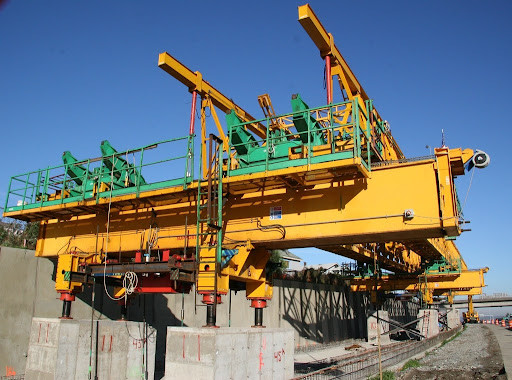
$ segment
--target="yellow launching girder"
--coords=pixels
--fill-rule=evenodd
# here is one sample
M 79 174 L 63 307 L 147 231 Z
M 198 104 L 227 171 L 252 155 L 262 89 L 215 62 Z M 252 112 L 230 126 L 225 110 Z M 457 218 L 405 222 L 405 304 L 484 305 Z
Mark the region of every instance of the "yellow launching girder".
M 440 260 L 444 259 L 449 267 L 445 270 L 464 270 L 468 268 L 453 241 L 442 238 L 430 238 L 399 243 L 397 242 L 390 242 L 375 244 L 356 244 L 322 247 L 318 248 L 365 263 L 373 263 L 376 255 L 380 267 L 394 272 L 417 272 L 421 269 L 422 259 L 433 260 Z
M 352 244 L 333 246 L 316 247 L 326 251 L 364 263 L 373 263 L 376 258 L 380 267 L 395 272 L 403 273 L 412 272 L 418 272 L 421 268 L 421 255 L 418 254 L 408 249 L 402 244 L 393 242 L 388 243 L 370 244 Z
M 331 178 L 328 182 L 315 184 L 325 164 L 315 164 L 317 176 L 312 175 L 315 171 L 295 173 L 305 183 L 302 188 L 268 187 L 264 184 L 281 183 L 276 177 L 287 177 L 288 172 L 268 174 L 260 173 L 224 178 L 223 183 L 225 202 L 223 215 L 225 243 L 250 241 L 256 246 L 269 248 L 320 247 L 362 243 L 400 241 L 414 241 L 460 235 L 457 206 L 451 201 L 454 189 L 451 179 L 438 183 L 439 174 L 447 171 L 450 164 L 448 152 L 440 153 L 436 160 L 430 159 L 375 168 L 370 178 L 348 179 Z M 148 239 L 148 229 L 155 217 L 158 225 L 158 244 L 154 249 L 182 249 L 186 229 L 191 241 L 195 239 L 197 181 L 185 188 L 174 187 L 112 197 L 108 247 L 111 252 L 133 252 L 146 246 Z M 37 256 L 54 256 L 74 250 L 91 253 L 106 250 L 107 215 L 105 211 L 110 198 L 49 206 L 43 209 L 19 211 L 19 214 L 31 214 L 35 218 L 45 215 L 57 218 L 61 212 L 61 218 L 43 221 L 36 251 Z M 273 211 L 279 210 L 279 218 L 272 217 Z M 414 251 L 421 256 L 422 251 Z
M 465 291 L 440 290 L 435 290 L 433 295 L 436 296 L 446 296 L 450 305 L 452 305 L 454 301 L 454 297 L 457 296 L 468 296 L 481 295 L 482 293 L 482 288 L 473 288 L 473 289 Z
M 422 294 L 425 301 L 431 303 L 434 295 L 445 295 L 450 292 L 473 292 L 474 289 L 480 289 L 485 286 L 484 273 L 487 273 L 488 267 L 474 270 L 463 270 L 459 273 L 433 274 L 431 275 L 425 274 L 418 276 L 397 275 L 395 276 L 383 276 L 379 278 L 355 278 L 350 280 L 350 286 L 352 291 L 387 291 L 404 290 L 410 292 L 417 292 Z
M 232 174 L 235 153 L 215 111 L 215 107 L 226 113 L 234 110 L 246 129 L 261 139 L 266 139 L 267 128 L 205 80 L 199 71 L 193 72 L 166 52 L 159 55 L 158 66 L 187 86 L 194 97 L 201 95 L 201 132 L 203 171 L 207 169 L 205 108 L 210 108 L 223 148 L 231 159 L 231 164 L 224 154 L 218 156 L 218 195 L 219 223 L 213 227 L 197 216 L 212 198 L 197 190 L 209 188 L 207 182 L 200 179 L 166 187 L 147 187 L 133 191 L 110 193 L 110 197 L 101 197 L 97 189 L 91 190 L 91 196 L 72 198 L 65 202 L 44 203 L 44 193 L 40 206 L 9 212 L 3 215 L 29 221 L 42 221 L 35 256 L 58 257 L 63 272 L 58 281 L 62 288 L 76 286 L 64 274 L 80 267 L 77 252 L 100 263 L 106 252 L 113 253 L 120 261 L 129 262 L 140 251 L 171 250 L 171 254 L 185 252 L 191 257 L 199 237 L 208 233 L 201 226 L 218 231 L 219 240 L 196 254 L 197 291 L 226 293 L 229 288 L 229 279 L 247 282 L 247 297 L 268 299 L 272 293 L 264 275 L 270 249 L 281 248 L 316 247 L 364 262 L 378 261 L 383 268 L 402 273 L 419 272 L 423 260 L 445 260 L 449 274 L 423 275 L 424 281 L 412 275 L 357 280 L 353 280 L 352 288 L 357 291 L 400 290 L 421 291 L 430 298 L 437 292 L 470 292 L 483 286 L 483 271 L 469 271 L 452 241 L 445 238 L 459 236 L 461 232 L 453 177 L 464 174 L 464 165 L 474 155 L 472 150 L 438 148 L 434 158 L 407 160 L 369 98 L 333 41 L 308 5 L 299 7 L 299 20 L 326 60 L 328 71 L 328 87 L 332 94 L 332 77 L 336 75 L 344 98 L 352 100 L 341 108 L 330 100 L 328 107 L 313 109 L 318 115 L 307 113 L 318 125 L 335 118 L 338 124 L 345 125 L 350 117 L 358 121 L 362 135 L 353 131 L 353 141 L 344 141 L 340 130 L 323 128 L 322 133 L 342 136 L 331 146 L 327 144 L 298 149 L 290 148 L 280 157 L 283 161 L 301 159 L 296 165 L 283 165 L 258 171 L 247 170 Z M 293 114 L 276 117 L 268 95 L 259 99 L 272 126 L 269 130 L 283 129 L 286 138 L 294 135 L 288 130 L 294 127 Z M 361 153 L 328 157 L 327 153 L 353 150 L 357 147 L 355 135 L 368 141 L 357 149 L 366 151 L 368 159 L 363 162 Z M 238 251 L 223 264 L 219 258 L 219 249 Z M 267 162 L 270 150 L 267 140 L 265 144 Z M 190 133 L 193 134 L 194 100 Z M 370 150 L 377 156 L 370 164 Z M 374 147 L 382 143 L 382 152 Z

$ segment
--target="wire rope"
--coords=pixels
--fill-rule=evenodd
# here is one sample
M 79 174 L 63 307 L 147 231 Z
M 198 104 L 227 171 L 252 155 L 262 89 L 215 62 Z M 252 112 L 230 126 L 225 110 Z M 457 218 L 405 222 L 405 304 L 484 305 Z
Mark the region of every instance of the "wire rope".
M 470 179 L 470 180 L 467 191 L 465 197 L 463 205 L 461 209 L 461 213 L 462 215 L 465 208 L 469 193 L 469 192 L 471 188 L 472 183 L 474 175 L 474 174 L 476 170 L 475 168 L 472 169 L 472 173 Z
M 112 202 L 113 182 L 115 162 L 116 157 L 113 157 L 113 161 L 112 165 L 111 174 L 110 190 L 108 210 L 107 216 L 106 239 L 105 253 L 104 260 L 103 281 L 103 285 L 105 293 L 111 300 L 118 301 L 124 299 L 126 304 L 128 295 L 133 294 L 138 284 L 138 278 L 136 273 L 132 272 L 126 272 L 123 277 L 123 287 L 125 291 L 123 295 L 119 297 L 111 296 L 107 288 L 106 281 L 106 272 L 108 257 L 108 250 L 109 238 L 110 226 L 111 206 Z

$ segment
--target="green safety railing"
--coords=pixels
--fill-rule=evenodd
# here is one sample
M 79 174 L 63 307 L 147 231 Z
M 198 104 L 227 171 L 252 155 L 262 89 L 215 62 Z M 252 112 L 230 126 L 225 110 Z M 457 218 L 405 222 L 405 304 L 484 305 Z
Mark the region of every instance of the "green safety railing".
M 138 197 L 141 192 L 176 186 L 186 187 L 193 181 L 194 163 L 194 135 L 162 141 L 136 149 L 120 152 L 107 156 L 84 160 L 30 172 L 11 177 L 4 210 L 9 212 L 87 200 L 99 200 L 103 198 L 128 194 L 134 194 Z M 258 123 L 266 125 L 266 137 L 252 142 L 261 152 L 263 159 L 235 169 L 231 168 L 232 154 L 228 155 L 226 176 L 230 176 L 275 170 L 285 168 L 359 157 L 367 171 L 371 170 L 370 124 L 360 113 L 369 113 L 371 109 L 371 102 L 366 102 L 366 110 L 356 100 L 352 100 L 298 111 L 279 116 L 231 125 L 228 131 L 230 144 L 229 151 L 232 152 L 245 143 L 233 144 L 232 139 L 233 128 Z M 276 136 L 272 131 L 272 120 L 287 118 L 291 120 L 295 117 L 301 117 L 308 127 L 306 131 L 290 130 L 291 137 Z M 185 154 L 147 162 L 146 153 L 158 147 L 160 151 L 164 146 L 187 140 L 187 148 Z M 272 150 L 280 144 L 290 144 L 291 140 L 294 148 L 307 150 L 300 158 L 289 159 L 288 154 L 276 158 Z M 315 156 L 313 148 L 320 144 L 313 142 L 313 133 L 320 133 L 323 139 L 322 146 L 330 145 L 330 153 Z M 168 170 L 161 170 L 163 164 L 185 160 L 183 176 L 169 179 L 171 173 L 181 171 L 176 165 Z M 151 169 L 156 168 L 166 178 L 155 180 Z M 351 149 L 341 149 L 336 144 L 341 141 L 347 143 Z M 344 123 L 338 116 L 344 112 L 349 113 Z M 310 116 L 323 114 L 321 122 Z M 174 155 L 177 150 L 172 146 L 171 150 Z
M 358 102 L 354 100 L 299 111 L 273 117 L 268 117 L 257 120 L 235 124 L 230 127 L 228 131 L 231 152 L 236 151 L 237 147 L 247 145 L 247 143 L 233 144 L 233 129 L 259 123 L 266 127 L 266 137 L 262 139 L 256 139 L 252 144 L 257 144 L 259 149 L 266 148 L 263 160 L 250 163 L 245 167 L 231 169 L 231 153 L 227 159 L 227 176 L 265 172 L 284 168 L 359 157 L 364 167 L 369 171 L 371 170 L 370 127 L 369 122 L 361 123 L 360 118 L 360 112 L 367 113 L 368 107 L 364 110 Z M 272 149 L 283 142 L 283 136 L 272 137 L 271 129 L 273 121 L 280 119 L 291 119 L 295 116 L 303 117 L 307 124 L 307 130 L 302 132 L 295 130 L 291 132 L 295 141 L 299 141 L 303 135 L 307 135 L 307 142 L 298 144 L 298 147 L 303 146 L 308 148 L 304 158 L 291 159 L 287 156 L 280 159 L 273 157 Z M 327 138 L 326 142 L 331 148 L 330 154 L 314 155 L 312 150 L 316 146 L 312 140 L 312 133 L 320 132 Z M 336 122 L 335 114 L 341 112 L 339 107 L 344 107 L 351 106 L 350 113 L 346 123 Z M 317 120 L 312 121 L 309 116 L 323 112 L 328 116 L 328 122 L 323 124 L 320 129 L 313 127 L 318 126 Z M 353 147 L 349 150 L 338 151 L 335 143 L 339 141 L 353 142 Z M 335 132 L 344 131 L 343 135 Z M 284 143 L 290 143 L 289 139 Z
M 109 155 L 46 168 L 11 177 L 5 205 L 4 212 L 17 211 L 73 202 L 94 200 L 98 201 L 103 198 L 127 194 L 134 194 L 138 197 L 141 192 L 160 189 L 175 186 L 182 186 L 186 188 L 193 180 L 194 166 L 193 142 L 194 135 L 177 138 L 162 141 L 136 149 L 119 152 Z M 149 152 L 158 147 L 161 152 L 166 149 L 173 154 L 178 150 L 174 146 L 181 141 L 187 141 L 186 151 L 183 155 L 168 157 L 148 162 L 147 156 Z M 172 179 L 172 172 L 184 174 Z M 185 162 L 183 171 L 183 166 L 177 166 L 176 162 Z M 153 181 L 149 182 L 152 177 Z

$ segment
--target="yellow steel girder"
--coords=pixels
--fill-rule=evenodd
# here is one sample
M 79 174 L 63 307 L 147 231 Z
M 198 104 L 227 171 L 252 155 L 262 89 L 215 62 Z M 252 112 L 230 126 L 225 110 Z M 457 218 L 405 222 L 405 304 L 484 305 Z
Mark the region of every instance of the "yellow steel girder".
M 433 293 L 439 291 L 455 291 L 459 292 L 471 290 L 475 288 L 481 288 L 485 286 L 484 275 L 488 269 L 484 268 L 475 270 L 464 270 L 459 273 L 431 275 L 426 275 L 426 281 L 417 276 L 384 276 L 378 279 L 370 278 L 355 278 L 350 280 L 351 291 L 392 291 L 397 290 L 416 291 L 418 292 L 427 289 Z
M 421 260 L 421 256 L 399 243 L 393 242 L 388 243 L 370 244 L 355 244 L 321 247 L 317 248 L 362 262 L 369 263 L 373 263 L 376 255 L 379 264 L 381 268 L 397 272 L 416 272 L 420 270 Z
M 236 241 L 250 241 L 256 246 L 268 248 L 286 248 L 361 243 L 365 242 L 410 240 L 459 234 L 458 215 L 452 204 L 440 202 L 438 195 L 437 177 L 433 159 L 376 169 L 368 179 L 345 180 L 298 189 L 281 188 L 248 193 L 229 194 L 230 183 L 224 183 L 227 196 L 223 213 L 225 242 Z M 187 225 L 189 240 L 195 240 L 196 206 L 195 195 L 188 190 L 188 196 L 160 206 L 120 210 L 116 209 L 116 199 L 112 199 L 108 241 L 109 252 L 133 252 L 146 246 L 149 236 L 149 227 L 154 217 L 158 226 L 158 239 L 155 249 L 183 248 L 185 229 Z M 106 248 L 107 213 L 93 214 L 43 222 L 36 250 L 37 256 L 54 256 L 71 251 L 104 252 Z M 281 208 L 280 219 L 271 218 L 272 209 Z M 414 217 L 404 217 L 404 210 L 414 210 Z M 442 167 L 442 158 L 435 166 Z M 249 180 L 240 178 L 242 182 L 250 184 Z M 446 184 L 445 192 L 450 190 Z M 444 217 L 439 219 L 440 212 Z

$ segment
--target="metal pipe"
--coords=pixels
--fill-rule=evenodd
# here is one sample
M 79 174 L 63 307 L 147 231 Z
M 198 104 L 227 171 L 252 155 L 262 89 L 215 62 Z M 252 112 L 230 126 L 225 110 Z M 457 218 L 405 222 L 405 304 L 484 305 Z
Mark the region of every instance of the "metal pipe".
M 73 301 L 68 300 L 64 300 L 63 302 L 62 317 L 60 318 L 65 319 L 70 319 L 71 307 L 71 302 Z
M 216 325 L 216 308 L 215 308 L 213 303 L 209 304 L 207 304 L 207 317 L 206 326 L 209 327 L 215 327 Z
M 193 91 L 192 92 L 192 100 L 191 113 L 190 120 L 189 135 L 193 135 L 195 131 L 195 121 L 196 105 L 197 91 L 195 90 Z
M 263 308 L 255 308 L 255 327 L 262 327 L 263 325 Z
M 326 78 L 327 98 L 327 104 L 331 104 L 333 99 L 332 98 L 332 87 L 331 66 L 331 59 L 330 55 L 326 55 L 325 57 L 326 69 Z
M 213 143 L 214 143 L 213 134 L 209 134 L 209 139 L 208 153 L 207 174 L 208 185 L 207 194 L 207 224 L 211 224 L 212 214 L 212 175 L 213 175 L 212 171 Z
M 121 320 L 127 320 L 127 306 L 124 304 L 122 304 L 121 307 Z

